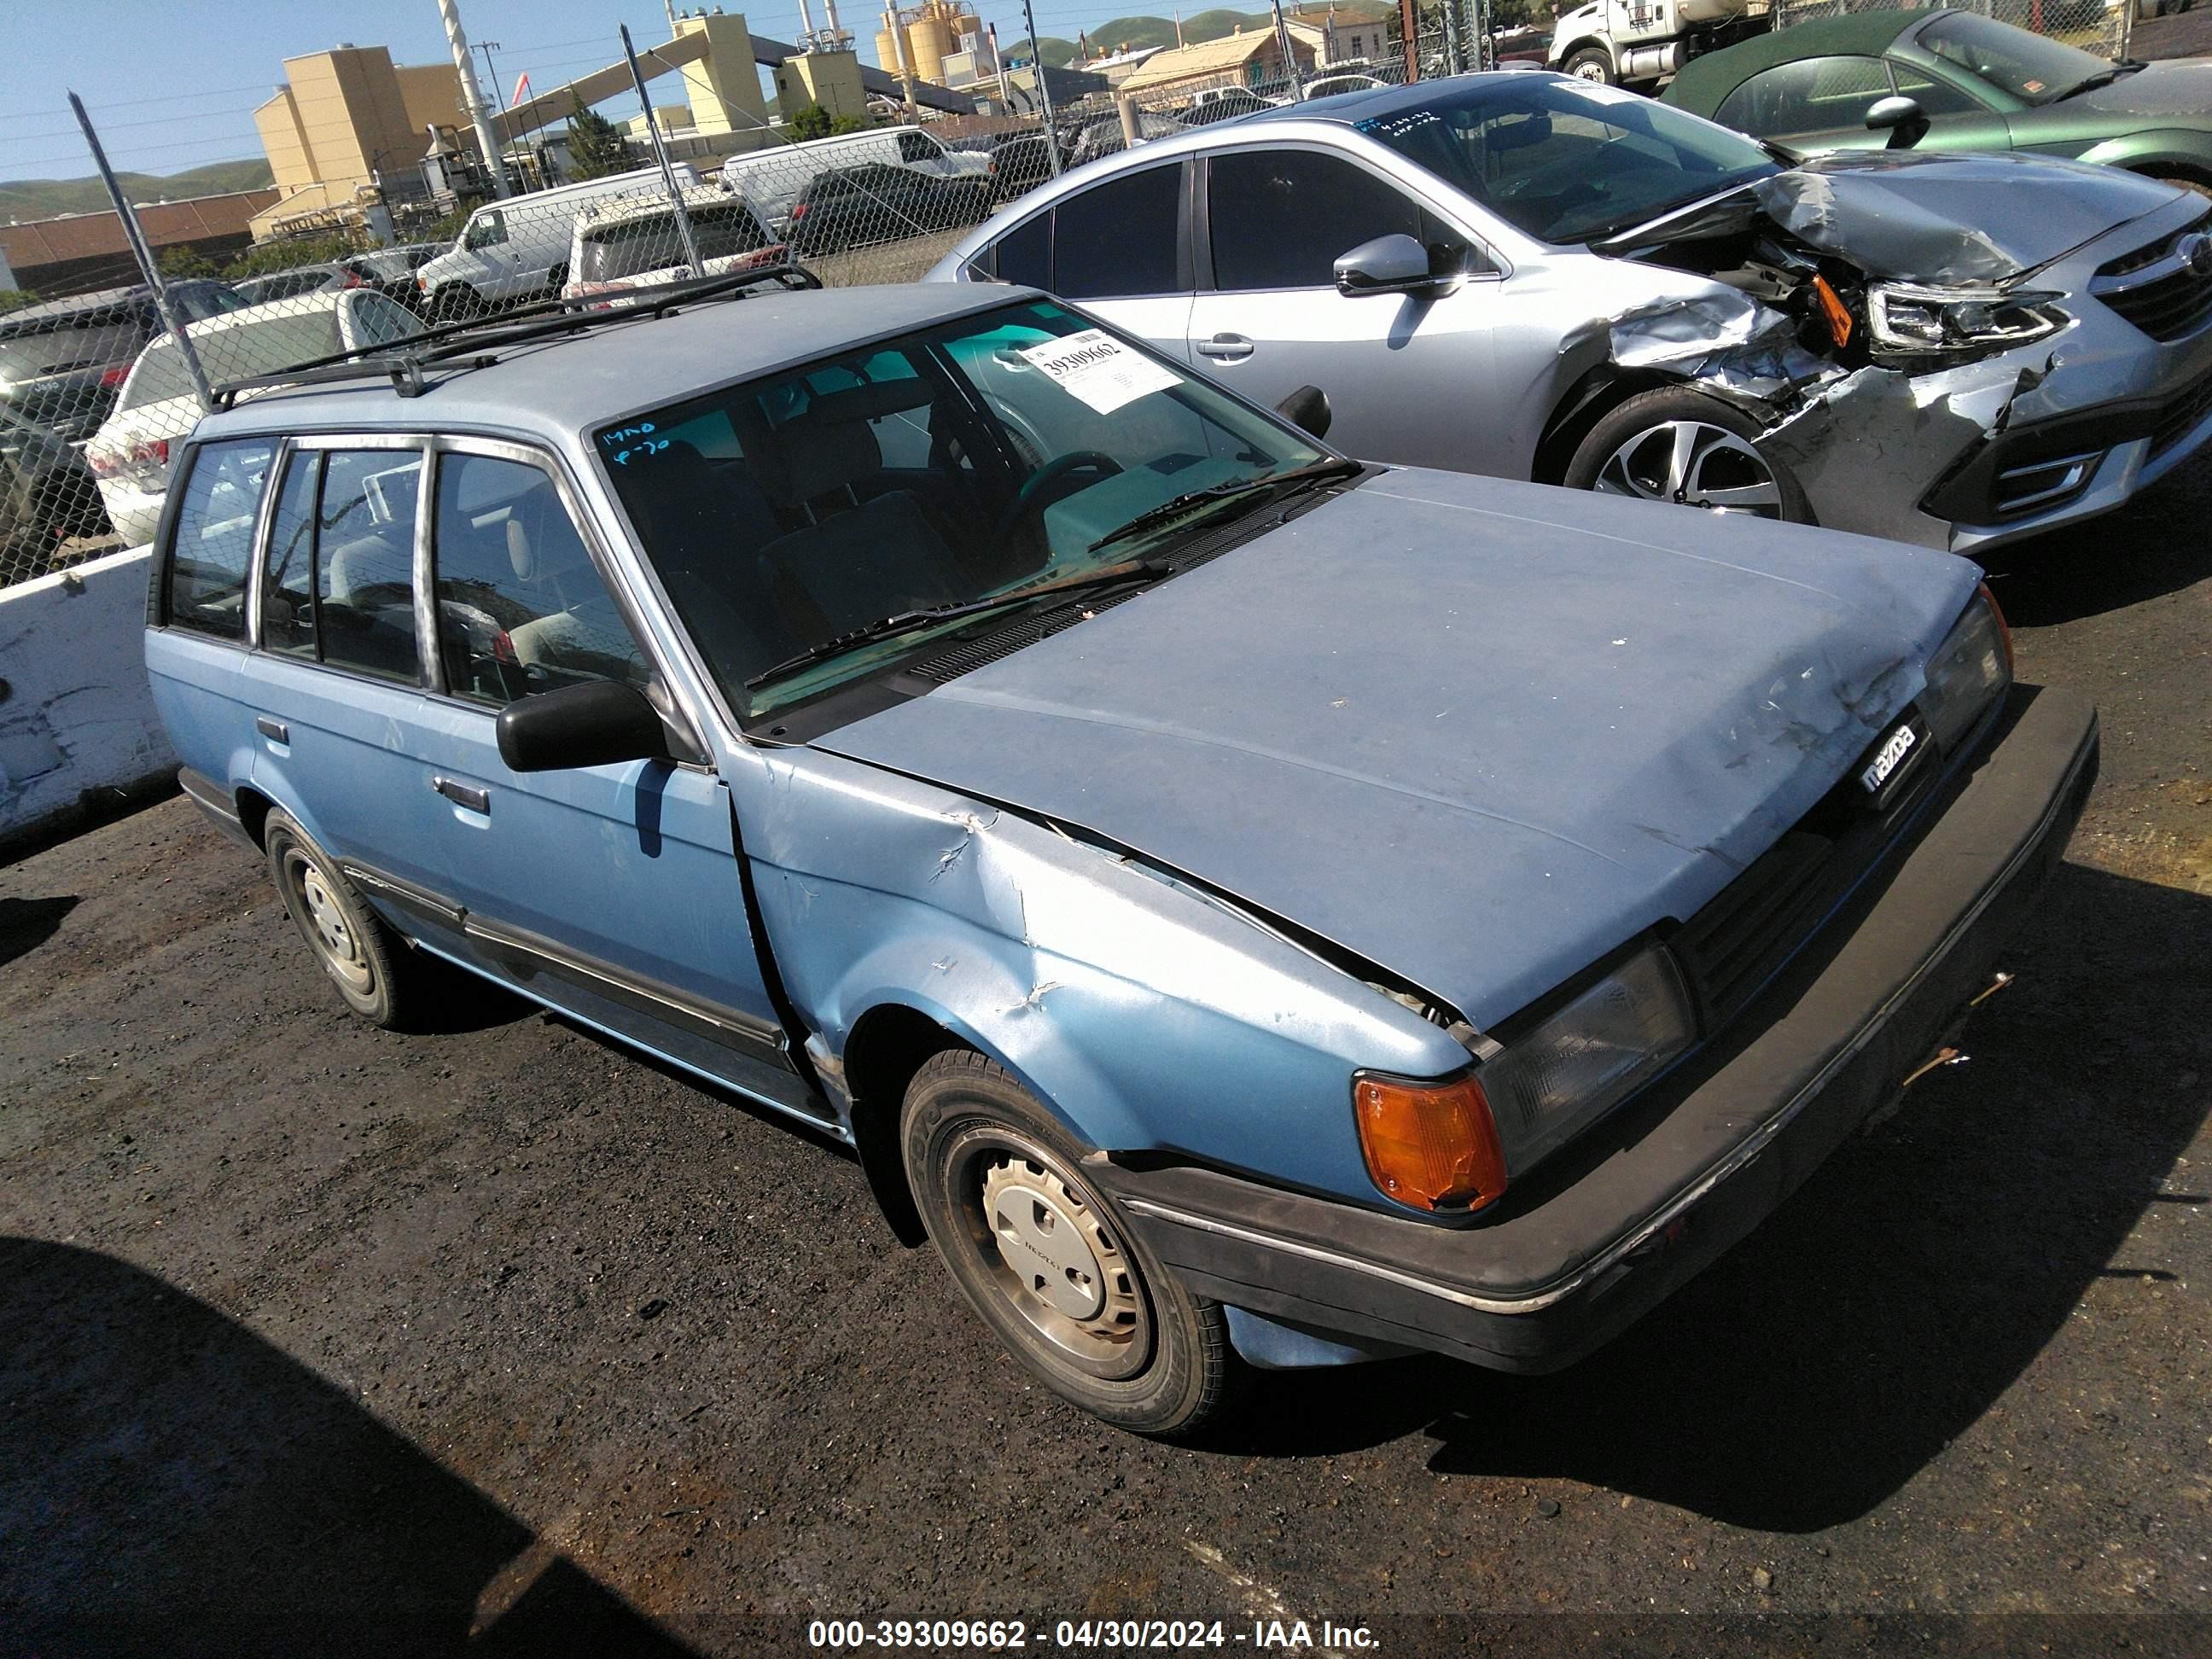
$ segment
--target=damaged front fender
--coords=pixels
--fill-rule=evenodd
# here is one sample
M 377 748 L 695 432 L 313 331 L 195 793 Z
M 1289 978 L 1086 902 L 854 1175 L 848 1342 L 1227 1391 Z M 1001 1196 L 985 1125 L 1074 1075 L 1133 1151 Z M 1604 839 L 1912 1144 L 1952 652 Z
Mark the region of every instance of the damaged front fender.
M 1466 1064 L 1468 1052 L 1440 1027 L 1244 915 L 1166 875 L 1007 810 L 842 757 L 796 749 L 765 756 L 759 769 L 733 783 L 765 933 L 786 991 L 833 1072 L 854 1066 L 850 1037 L 872 1010 L 906 1007 L 1001 1063 L 1090 1146 L 1180 1152 L 1318 1187 L 1354 1191 L 1365 1179 L 1350 1108 L 1349 1077 L 1363 1066 L 1429 1077 Z

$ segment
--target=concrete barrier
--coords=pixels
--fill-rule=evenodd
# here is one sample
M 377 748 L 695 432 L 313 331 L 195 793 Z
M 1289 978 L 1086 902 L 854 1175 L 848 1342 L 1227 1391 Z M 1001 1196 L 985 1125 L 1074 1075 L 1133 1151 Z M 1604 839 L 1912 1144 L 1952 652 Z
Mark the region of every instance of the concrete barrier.
M 116 553 L 65 572 L 0 590 L 0 848 L 42 836 L 172 784 L 178 762 L 156 716 L 143 664 L 143 642 L 150 549 L 142 547 Z

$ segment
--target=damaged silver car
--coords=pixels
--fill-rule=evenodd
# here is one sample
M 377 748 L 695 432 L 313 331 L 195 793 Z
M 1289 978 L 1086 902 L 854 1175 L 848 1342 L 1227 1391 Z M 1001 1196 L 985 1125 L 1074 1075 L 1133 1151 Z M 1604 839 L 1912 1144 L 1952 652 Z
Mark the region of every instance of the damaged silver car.
M 1804 161 L 1632 94 L 1556 75 L 1479 75 L 1318 100 L 1158 142 L 1077 170 L 981 226 L 931 273 L 935 281 L 1003 281 L 1051 289 L 1267 404 L 1313 384 L 1333 401 L 1335 436 L 1354 453 L 1843 528 L 1968 553 L 2112 508 L 2195 453 L 2212 430 L 2212 210 L 2202 196 L 2113 170 L 2027 156 L 1875 153 Z

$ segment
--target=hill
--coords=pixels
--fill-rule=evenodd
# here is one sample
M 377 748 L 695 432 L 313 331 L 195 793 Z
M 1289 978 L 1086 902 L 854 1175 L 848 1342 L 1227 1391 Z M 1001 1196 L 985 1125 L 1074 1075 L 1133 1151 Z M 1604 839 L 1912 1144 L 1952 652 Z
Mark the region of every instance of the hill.
M 1173 47 L 1177 44 L 1176 24 L 1170 19 L 1146 15 L 1112 18 L 1085 31 L 1095 54 L 1103 54 L 1126 46 L 1131 48 Z M 1241 23 L 1248 32 L 1272 28 L 1272 15 L 1217 9 L 1199 12 L 1183 20 L 1181 38 L 1184 44 L 1196 44 L 1228 35 Z
M 134 202 L 173 199 L 267 187 L 271 182 L 270 168 L 264 158 L 210 163 L 168 176 L 124 172 L 117 175 L 126 198 Z M 67 214 L 105 210 L 110 203 L 97 175 L 66 179 L 27 179 L 0 183 L 0 222 L 46 218 Z

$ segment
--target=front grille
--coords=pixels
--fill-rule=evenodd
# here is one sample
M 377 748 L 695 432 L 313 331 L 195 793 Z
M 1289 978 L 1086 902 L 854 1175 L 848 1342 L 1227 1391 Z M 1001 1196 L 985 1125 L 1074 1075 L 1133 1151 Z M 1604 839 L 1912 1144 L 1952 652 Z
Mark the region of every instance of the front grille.
M 1943 758 L 1924 738 L 1920 753 L 1890 798 L 1875 806 L 1857 780 L 1863 763 L 1856 763 L 1819 804 L 1774 846 L 1677 931 L 1668 943 L 1698 991 L 1708 1033 L 1731 1020 L 1816 933 L 1821 922 L 1860 882 L 1917 812 L 1942 772 Z
M 2212 315 L 2212 276 L 2200 276 L 2185 267 L 2160 278 L 2124 289 L 2099 294 L 2106 305 L 2149 337 L 2162 343 L 2176 340 L 2193 331 Z
M 2209 414 L 2212 414 L 2212 374 L 2208 374 L 2169 400 L 2161 410 L 2153 433 L 2149 453 L 2154 457 L 2179 442 Z
M 2195 271 L 2183 257 L 2183 240 L 2203 234 L 2212 216 L 2205 216 L 2162 239 L 2115 258 L 2100 267 L 2091 285 L 2093 293 L 2112 310 L 2154 339 L 2166 343 L 2191 333 L 2212 316 L 2212 274 Z
M 2183 236 L 2205 230 L 2212 222 L 2212 211 L 2164 237 L 2117 258 L 2100 267 L 2097 274 L 2099 277 L 2113 277 L 2126 275 L 2148 267 L 2170 255 Z
M 1081 599 L 1025 614 L 934 656 L 908 666 L 904 672 L 936 684 L 944 684 L 993 663 L 1078 623 L 1136 596 L 1142 589 L 1134 587 L 1098 597 Z

